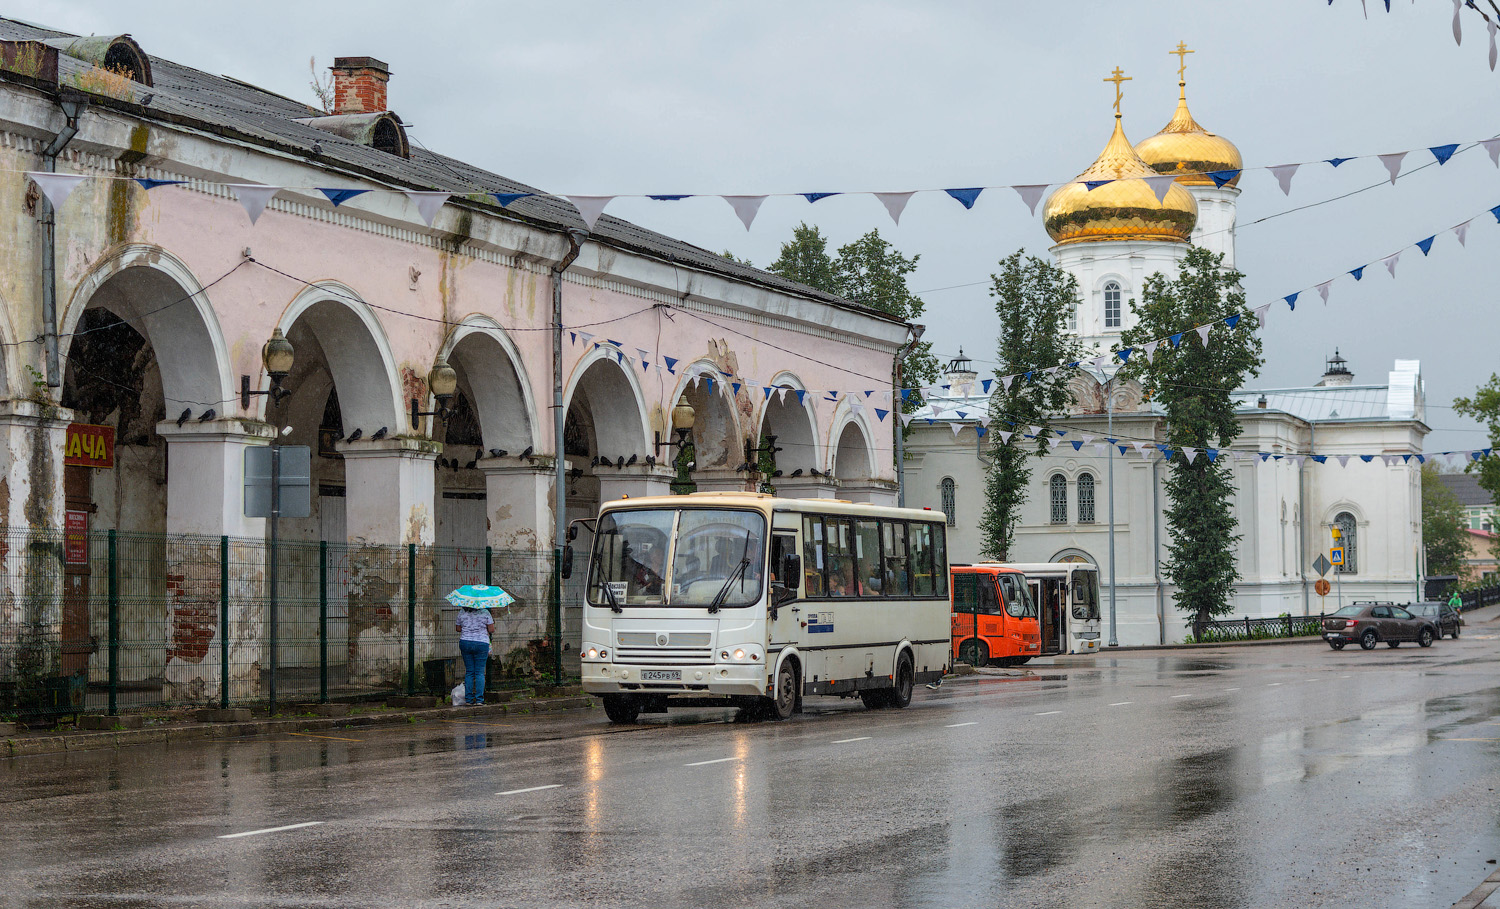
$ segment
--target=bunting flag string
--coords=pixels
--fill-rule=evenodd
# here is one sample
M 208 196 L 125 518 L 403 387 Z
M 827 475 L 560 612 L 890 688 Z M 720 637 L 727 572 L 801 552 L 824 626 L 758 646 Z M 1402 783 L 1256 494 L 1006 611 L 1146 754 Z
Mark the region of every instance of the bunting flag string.
M 1013 189 L 1033 217 L 1047 189 L 1081 181 L 1090 192 L 1114 180 L 1068 180 L 1047 183 L 1021 183 L 953 188 L 929 188 L 894 191 L 836 191 L 735 194 L 664 193 L 588 195 L 580 194 L 496 191 L 484 192 L 504 209 L 524 198 L 549 197 L 570 202 L 591 231 L 607 208 L 616 199 L 642 199 L 665 202 L 717 196 L 726 201 L 749 231 L 766 198 L 800 197 L 811 203 L 839 195 L 874 195 L 897 225 L 910 200 L 917 194 L 940 193 L 972 210 L 983 192 L 992 189 Z M 415 204 L 423 221 L 431 226 L 439 210 L 451 197 L 468 195 L 471 190 L 415 190 L 397 187 L 259 187 L 255 184 L 217 183 L 235 194 L 254 223 L 270 198 L 282 190 L 303 195 L 320 195 L 336 208 L 365 194 L 404 194 Z M 1381 154 L 1323 158 L 1317 160 L 1336 168 L 1348 162 L 1369 158 L 1379 159 L 1392 183 L 1399 177 L 1402 164 L 1411 153 L 1427 152 L 1440 167 L 1464 149 L 1480 146 L 1487 151 L 1495 165 L 1500 168 L 1500 136 L 1467 143 L 1451 142 Z M 1275 178 L 1284 195 L 1290 195 L 1293 176 L 1304 166 L 1315 162 L 1301 161 L 1274 165 L 1214 171 L 1186 172 L 1140 178 L 1149 185 L 1159 204 L 1174 181 L 1184 176 L 1206 176 L 1220 187 L 1241 176 L 1247 170 L 1264 170 Z M 131 180 L 148 192 L 163 186 L 187 184 L 187 180 L 165 180 L 109 174 L 56 174 L 26 171 L 57 208 L 82 179 Z M 1492 45 L 1496 26 L 1489 25 Z

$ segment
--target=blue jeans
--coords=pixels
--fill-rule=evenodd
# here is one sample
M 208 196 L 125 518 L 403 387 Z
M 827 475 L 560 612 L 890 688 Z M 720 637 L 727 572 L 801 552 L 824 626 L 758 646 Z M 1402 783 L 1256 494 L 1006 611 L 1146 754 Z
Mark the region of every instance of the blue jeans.
M 487 659 L 491 650 L 488 642 L 460 640 L 459 645 L 465 668 L 465 702 L 471 705 L 483 703 Z

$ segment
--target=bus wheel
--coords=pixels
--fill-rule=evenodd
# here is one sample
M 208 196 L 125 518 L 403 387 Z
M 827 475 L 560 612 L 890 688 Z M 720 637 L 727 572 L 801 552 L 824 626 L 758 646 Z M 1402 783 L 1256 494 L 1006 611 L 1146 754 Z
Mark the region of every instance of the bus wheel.
M 790 718 L 795 711 L 797 700 L 798 676 L 797 668 L 794 660 L 788 659 L 783 661 L 777 675 L 775 697 L 768 700 L 766 714 L 768 718 L 775 720 L 784 720 Z
M 607 694 L 602 697 L 604 709 L 608 718 L 612 722 L 620 724 L 635 724 L 640 711 L 640 705 L 636 698 L 630 695 Z
M 898 708 L 904 708 L 910 704 L 914 686 L 914 672 L 912 658 L 909 653 L 903 653 L 899 659 L 897 665 L 894 689 L 890 690 L 887 696 L 887 706 Z
M 982 667 L 987 663 L 988 649 L 979 639 L 968 639 L 961 644 L 959 650 L 959 659 L 964 662 L 976 668 Z

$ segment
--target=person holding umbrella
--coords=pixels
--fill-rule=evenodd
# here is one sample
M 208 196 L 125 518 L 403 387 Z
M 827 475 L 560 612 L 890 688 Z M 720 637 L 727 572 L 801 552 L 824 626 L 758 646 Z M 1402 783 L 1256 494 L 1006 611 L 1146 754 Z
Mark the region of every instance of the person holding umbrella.
M 489 656 L 494 624 L 490 609 L 507 607 L 514 598 L 498 586 L 466 585 L 455 590 L 446 597 L 449 602 L 461 608 L 454 625 L 459 634 L 459 646 L 465 667 L 464 695 L 466 705 L 483 705 L 487 661 Z

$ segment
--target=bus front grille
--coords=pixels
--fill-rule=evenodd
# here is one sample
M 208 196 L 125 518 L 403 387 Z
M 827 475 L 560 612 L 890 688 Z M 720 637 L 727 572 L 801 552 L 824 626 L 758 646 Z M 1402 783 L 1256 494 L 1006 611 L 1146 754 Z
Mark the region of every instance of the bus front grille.
M 618 647 L 645 647 L 649 648 L 666 647 L 680 648 L 707 647 L 711 644 L 711 634 L 707 632 L 642 632 L 620 631 L 616 634 Z
M 705 647 L 653 647 L 649 648 L 621 646 L 615 650 L 615 662 L 642 665 L 711 665 L 713 661 L 712 649 Z

